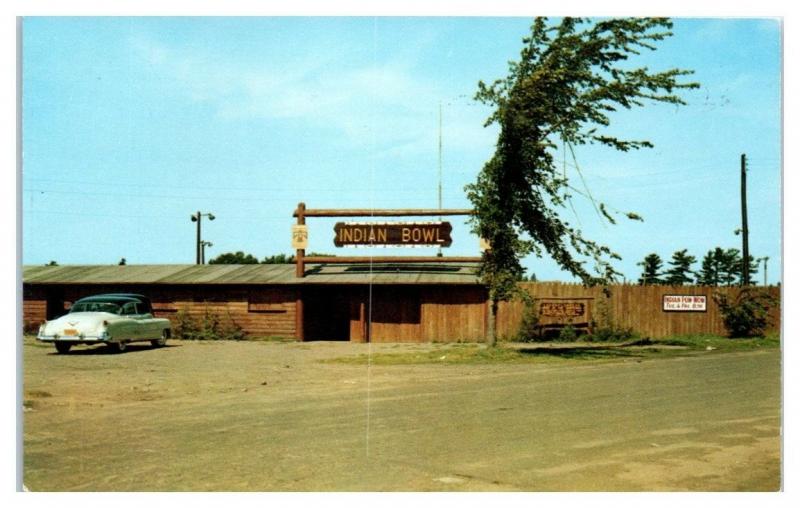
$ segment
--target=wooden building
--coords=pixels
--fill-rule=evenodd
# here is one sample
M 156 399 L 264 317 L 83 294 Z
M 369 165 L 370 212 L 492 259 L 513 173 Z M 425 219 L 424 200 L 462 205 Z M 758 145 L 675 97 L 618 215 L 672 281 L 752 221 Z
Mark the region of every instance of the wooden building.
M 87 295 L 110 292 L 135 292 L 150 296 L 157 316 L 174 319 L 180 310 L 199 318 L 208 312 L 237 323 L 249 336 L 293 337 L 299 340 L 339 340 L 361 342 L 483 341 L 486 337 L 488 318 L 487 292 L 477 279 L 474 264 L 421 263 L 400 265 L 306 264 L 305 277 L 297 277 L 295 265 L 179 265 L 23 266 L 23 320 L 30 327 L 63 314 L 74 300 Z M 580 321 L 591 321 L 607 314 L 614 323 L 650 337 L 704 333 L 722 335 L 726 333 L 720 312 L 711 295 L 718 291 L 734 296 L 740 289 L 695 286 L 623 285 L 612 286 L 608 296 L 598 287 L 588 288 L 578 284 L 542 282 L 521 284 L 540 305 L 556 306 L 558 311 L 580 309 L 584 316 Z M 501 302 L 496 320 L 499 339 L 515 337 L 526 309 L 522 301 Z M 704 301 L 701 312 L 674 312 L 664 308 L 665 298 L 689 294 Z M 772 308 L 772 331 L 780 331 L 780 306 Z M 778 286 L 767 289 L 778 300 L 781 294 Z
M 26 323 L 34 325 L 63 314 L 75 300 L 87 295 L 110 292 L 131 292 L 145 294 L 151 298 L 156 316 L 174 319 L 181 310 L 198 317 L 208 312 L 231 319 L 249 335 L 294 337 L 300 340 L 339 340 L 364 342 L 480 341 L 485 337 L 486 290 L 478 283 L 474 265 L 354 265 L 307 265 L 305 278 L 296 278 L 295 265 L 254 264 L 250 265 L 23 266 L 23 318 Z

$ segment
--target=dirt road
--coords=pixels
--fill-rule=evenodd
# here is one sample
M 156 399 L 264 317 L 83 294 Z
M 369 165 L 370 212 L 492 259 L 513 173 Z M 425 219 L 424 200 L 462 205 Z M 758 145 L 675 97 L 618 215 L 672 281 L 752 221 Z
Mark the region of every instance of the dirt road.
M 580 360 L 541 364 L 366 366 L 318 362 L 322 359 L 372 352 L 427 350 L 431 345 L 373 345 L 341 343 L 196 343 L 175 341 L 162 350 L 134 346 L 124 355 L 107 355 L 102 348 L 77 350 L 65 357 L 26 338 L 24 350 L 24 482 L 29 490 L 374 491 L 436 491 L 777 490 L 780 486 L 780 352 L 776 350 L 602 363 Z

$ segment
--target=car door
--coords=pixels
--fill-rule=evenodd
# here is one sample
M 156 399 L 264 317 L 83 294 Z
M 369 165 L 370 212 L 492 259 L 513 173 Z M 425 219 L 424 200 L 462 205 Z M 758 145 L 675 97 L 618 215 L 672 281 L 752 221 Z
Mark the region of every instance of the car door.
M 122 307 L 120 314 L 122 318 L 122 332 L 125 339 L 139 339 L 143 337 L 144 333 L 142 329 L 143 325 L 141 316 L 138 312 L 137 306 L 137 302 L 127 302 Z
M 152 339 L 160 337 L 161 331 L 158 325 L 158 321 L 154 318 L 148 305 L 144 303 L 137 303 L 139 325 L 140 325 L 141 338 L 147 338 Z

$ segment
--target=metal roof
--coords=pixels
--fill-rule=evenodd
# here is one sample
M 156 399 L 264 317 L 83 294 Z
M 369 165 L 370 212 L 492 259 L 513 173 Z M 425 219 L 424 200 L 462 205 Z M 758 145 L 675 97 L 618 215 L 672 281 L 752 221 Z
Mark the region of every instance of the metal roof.
M 477 264 L 450 265 L 433 264 L 355 265 L 306 265 L 306 277 L 295 278 L 295 264 L 197 265 L 78 265 L 50 266 L 23 266 L 22 275 L 24 284 L 184 284 L 188 285 L 207 284 L 266 284 L 287 285 L 340 284 L 480 284 L 476 272 Z

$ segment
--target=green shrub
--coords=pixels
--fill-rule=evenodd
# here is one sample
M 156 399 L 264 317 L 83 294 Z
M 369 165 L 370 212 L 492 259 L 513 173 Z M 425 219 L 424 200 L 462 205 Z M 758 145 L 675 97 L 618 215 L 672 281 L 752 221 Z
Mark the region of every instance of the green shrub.
M 546 340 L 541 332 L 539 325 L 539 316 L 535 304 L 531 301 L 525 301 L 525 305 L 519 330 L 517 333 L 516 340 L 520 342 L 538 342 Z
M 558 340 L 562 342 L 574 342 L 578 336 L 575 328 L 571 325 L 567 325 L 559 331 Z
M 185 340 L 243 340 L 246 336 L 244 330 L 235 322 L 228 311 L 223 319 L 219 314 L 212 312 L 206 305 L 203 315 L 198 319 L 189 314 L 188 310 L 184 308 L 179 311 L 173 324 L 173 337 Z
M 591 332 L 586 338 L 587 341 L 607 342 L 617 342 L 628 341 L 640 337 L 631 327 L 622 327 L 615 322 L 612 316 L 612 311 L 610 301 L 610 294 L 606 294 L 604 298 L 599 299 L 596 306 L 597 312 L 597 319 L 592 322 Z
M 763 337 L 766 330 L 770 324 L 769 309 L 778 302 L 769 293 L 754 288 L 744 287 L 733 299 L 723 293 L 714 293 L 713 298 L 719 307 L 723 318 L 724 325 L 730 337 Z

